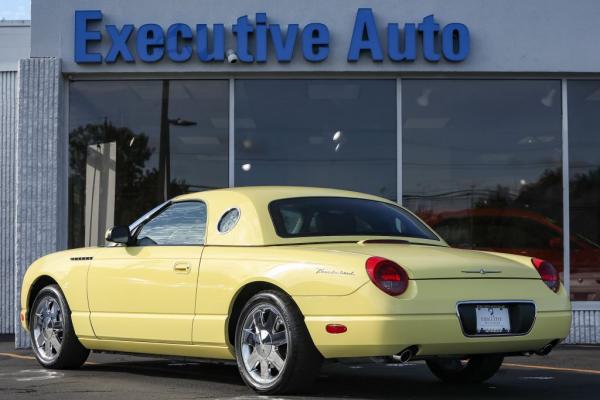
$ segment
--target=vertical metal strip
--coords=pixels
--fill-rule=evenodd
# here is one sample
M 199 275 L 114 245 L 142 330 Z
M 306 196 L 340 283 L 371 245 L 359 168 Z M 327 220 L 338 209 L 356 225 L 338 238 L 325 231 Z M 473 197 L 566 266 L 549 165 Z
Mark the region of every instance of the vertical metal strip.
M 397 201 L 401 206 L 403 203 L 403 173 L 402 164 L 403 160 L 402 125 L 402 82 L 401 78 L 396 78 L 396 104 L 397 143 L 397 163 L 396 167 L 397 179 Z
M 235 100 L 235 79 L 230 77 L 229 82 L 229 152 L 228 156 L 229 166 L 229 187 L 235 187 Z
M 71 80 L 65 77 L 62 84 L 62 92 L 63 100 L 60 106 L 58 118 L 60 122 L 59 127 L 59 137 L 62 136 L 59 144 L 62 149 L 62 156 L 58 158 L 63 160 L 61 170 L 59 170 L 59 186 L 63 186 L 62 197 L 59 202 L 59 220 L 64 222 L 59 224 L 58 241 L 58 247 L 61 249 L 67 249 L 69 245 L 69 231 L 70 227 L 69 223 L 70 219 L 69 208 L 69 156 L 70 134 L 70 84 Z
M 561 92 L 562 94 L 562 170 L 563 216 L 563 278 L 565 287 L 570 296 L 570 207 L 570 189 L 569 185 L 570 179 L 569 169 L 568 114 L 568 97 L 567 80 L 563 78 L 561 82 L 562 88 Z

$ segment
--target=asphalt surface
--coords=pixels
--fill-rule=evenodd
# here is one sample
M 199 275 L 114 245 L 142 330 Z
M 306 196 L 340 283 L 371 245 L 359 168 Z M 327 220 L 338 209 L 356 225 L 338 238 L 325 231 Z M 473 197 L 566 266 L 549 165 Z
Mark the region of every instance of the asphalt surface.
M 486 383 L 473 386 L 455 386 L 441 383 L 432 376 L 423 362 L 412 362 L 402 365 L 348 365 L 336 363 L 324 366 L 321 376 L 307 395 L 288 398 L 403 399 L 559 399 L 600 399 L 600 346 L 561 346 L 545 357 L 514 357 L 507 359 L 498 374 Z M 31 351 L 14 351 L 13 342 L 5 340 L 0 342 L 0 399 L 123 399 L 131 400 L 170 399 L 248 399 L 269 397 L 256 395 L 244 385 L 234 365 L 213 364 L 186 360 L 174 360 L 107 354 L 91 354 L 87 364 L 77 371 L 53 371 L 42 369 L 33 358 Z

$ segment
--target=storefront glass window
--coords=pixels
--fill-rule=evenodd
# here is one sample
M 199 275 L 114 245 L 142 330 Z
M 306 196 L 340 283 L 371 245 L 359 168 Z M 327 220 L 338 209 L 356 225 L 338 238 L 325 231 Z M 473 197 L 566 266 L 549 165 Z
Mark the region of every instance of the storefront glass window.
M 568 82 L 569 157 L 570 169 L 570 217 L 571 239 L 570 245 L 571 265 L 571 291 L 573 300 L 590 301 L 600 301 L 600 81 L 582 81 L 574 80 Z
M 70 174 L 69 212 L 70 216 L 69 243 L 71 247 L 98 245 L 104 244 L 104 231 L 112 225 L 129 224 L 146 211 L 170 197 L 186 192 L 228 186 L 228 82 L 224 80 L 171 81 L 151 80 L 139 81 L 76 81 L 70 83 L 69 102 L 69 157 Z
M 396 99 L 395 80 L 299 80 L 236 80 L 235 101 L 235 115 L 236 153 L 235 180 L 236 186 L 259 185 L 298 185 L 340 188 L 372 193 L 392 199 L 397 198 L 396 173 Z
M 453 246 L 471 249 L 491 250 L 544 258 L 563 270 L 561 159 L 561 97 L 560 80 L 403 80 L 402 90 L 403 158 L 403 203 L 417 213 Z

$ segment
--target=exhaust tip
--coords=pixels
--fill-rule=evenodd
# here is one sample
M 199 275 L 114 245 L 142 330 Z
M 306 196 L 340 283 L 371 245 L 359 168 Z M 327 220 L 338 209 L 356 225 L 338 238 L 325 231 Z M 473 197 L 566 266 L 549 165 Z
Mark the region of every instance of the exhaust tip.
M 540 349 L 535 352 L 535 354 L 542 356 L 548 355 L 559 342 L 559 340 L 555 340 L 547 344 Z
M 393 359 L 400 362 L 401 363 L 406 363 L 410 361 L 415 356 L 418 351 L 418 347 L 416 346 L 410 346 L 397 354 L 393 356 Z

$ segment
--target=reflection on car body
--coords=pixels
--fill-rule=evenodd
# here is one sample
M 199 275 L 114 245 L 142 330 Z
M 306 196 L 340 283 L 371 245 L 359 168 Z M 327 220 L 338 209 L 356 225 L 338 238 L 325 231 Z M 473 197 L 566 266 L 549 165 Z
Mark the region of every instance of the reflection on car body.
M 460 248 L 496 251 L 542 258 L 551 262 L 563 273 L 563 230 L 556 222 L 537 213 L 530 211 L 515 209 L 476 208 L 463 210 L 443 212 L 428 216 L 426 220 L 450 245 Z M 570 240 L 571 286 L 572 300 L 600 300 L 600 246 L 590 240 L 579 235 L 572 235 Z

